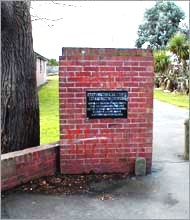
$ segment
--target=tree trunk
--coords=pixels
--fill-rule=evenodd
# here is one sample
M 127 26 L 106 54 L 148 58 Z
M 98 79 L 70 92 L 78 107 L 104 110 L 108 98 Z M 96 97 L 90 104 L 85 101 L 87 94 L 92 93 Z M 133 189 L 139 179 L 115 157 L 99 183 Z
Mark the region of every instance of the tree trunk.
M 5 1 L 1 3 L 1 60 L 2 67 L 1 82 L 1 152 L 5 153 L 39 145 L 39 110 L 36 81 L 36 70 L 35 57 L 33 49 L 32 31 L 30 14 L 28 4 L 26 1 Z

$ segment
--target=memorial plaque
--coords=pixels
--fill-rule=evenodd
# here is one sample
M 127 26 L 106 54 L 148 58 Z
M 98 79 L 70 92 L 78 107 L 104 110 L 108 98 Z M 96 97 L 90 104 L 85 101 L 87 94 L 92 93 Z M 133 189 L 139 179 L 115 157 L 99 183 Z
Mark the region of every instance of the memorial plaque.
M 86 106 L 87 110 L 86 110 L 88 119 L 89 118 L 127 118 L 128 97 L 128 91 L 86 91 Z

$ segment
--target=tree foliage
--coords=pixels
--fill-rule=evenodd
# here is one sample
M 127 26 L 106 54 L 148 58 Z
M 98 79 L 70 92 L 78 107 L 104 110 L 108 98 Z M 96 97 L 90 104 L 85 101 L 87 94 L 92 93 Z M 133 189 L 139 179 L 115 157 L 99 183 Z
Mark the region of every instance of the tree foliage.
M 186 39 L 190 38 L 189 37 L 189 32 L 190 34 L 189 30 L 190 32 L 188 25 L 186 23 L 182 23 L 180 26 L 179 31 L 179 33 L 184 34 Z
M 58 61 L 57 63 L 56 59 L 49 59 L 48 61 L 48 65 L 51 66 L 58 66 Z
M 166 51 L 154 51 L 153 55 L 154 57 L 154 71 L 157 73 L 165 73 L 167 70 L 169 66 L 169 65 L 171 62 L 169 55 L 167 55 Z
M 178 33 L 172 37 L 169 41 L 167 46 L 168 50 L 169 50 L 178 57 L 179 64 L 180 63 L 182 63 L 183 67 L 183 68 L 185 71 L 186 61 L 189 57 L 189 50 L 190 46 L 188 41 L 186 39 L 185 35 L 183 34 Z
M 136 45 L 139 49 L 140 48 L 142 47 L 144 43 L 148 43 L 150 48 L 155 49 L 160 49 L 166 46 L 166 45 L 168 41 L 179 29 L 179 25 L 180 21 L 184 19 L 184 12 L 177 6 L 172 2 L 168 1 L 167 2 L 161 1 L 157 1 L 154 7 L 150 8 L 145 11 L 143 23 L 139 25 L 138 34 L 138 38 L 136 41 Z

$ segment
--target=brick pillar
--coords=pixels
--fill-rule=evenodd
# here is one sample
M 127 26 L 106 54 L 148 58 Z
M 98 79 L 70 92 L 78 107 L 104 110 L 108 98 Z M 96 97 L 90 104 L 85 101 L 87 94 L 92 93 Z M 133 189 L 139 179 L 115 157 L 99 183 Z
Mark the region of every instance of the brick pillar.
M 153 103 L 153 58 L 150 50 L 128 49 L 104 49 L 82 48 L 63 48 L 63 52 L 59 62 L 59 81 L 60 103 L 60 152 L 61 172 L 67 174 L 73 174 L 88 173 L 92 170 L 97 173 L 104 173 L 121 172 L 134 173 L 135 160 L 137 156 L 145 157 L 147 166 L 147 173 L 151 170 L 152 151 Z M 128 114 L 127 118 L 105 118 L 91 119 L 87 118 L 86 109 L 86 91 L 111 91 L 128 90 Z

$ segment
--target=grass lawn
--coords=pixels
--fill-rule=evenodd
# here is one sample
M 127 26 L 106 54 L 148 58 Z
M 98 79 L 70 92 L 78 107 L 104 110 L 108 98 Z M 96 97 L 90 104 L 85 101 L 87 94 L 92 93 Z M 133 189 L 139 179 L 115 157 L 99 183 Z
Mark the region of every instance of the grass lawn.
M 154 98 L 159 100 L 165 102 L 178 106 L 178 107 L 189 108 L 189 97 L 188 95 L 184 95 L 169 93 L 165 93 L 161 90 L 159 90 L 155 89 L 154 92 Z
M 59 111 L 58 90 L 58 76 L 49 76 L 48 79 L 48 83 L 44 85 L 39 89 L 39 93 L 40 113 L 40 144 L 45 144 L 57 141 L 59 141 Z

